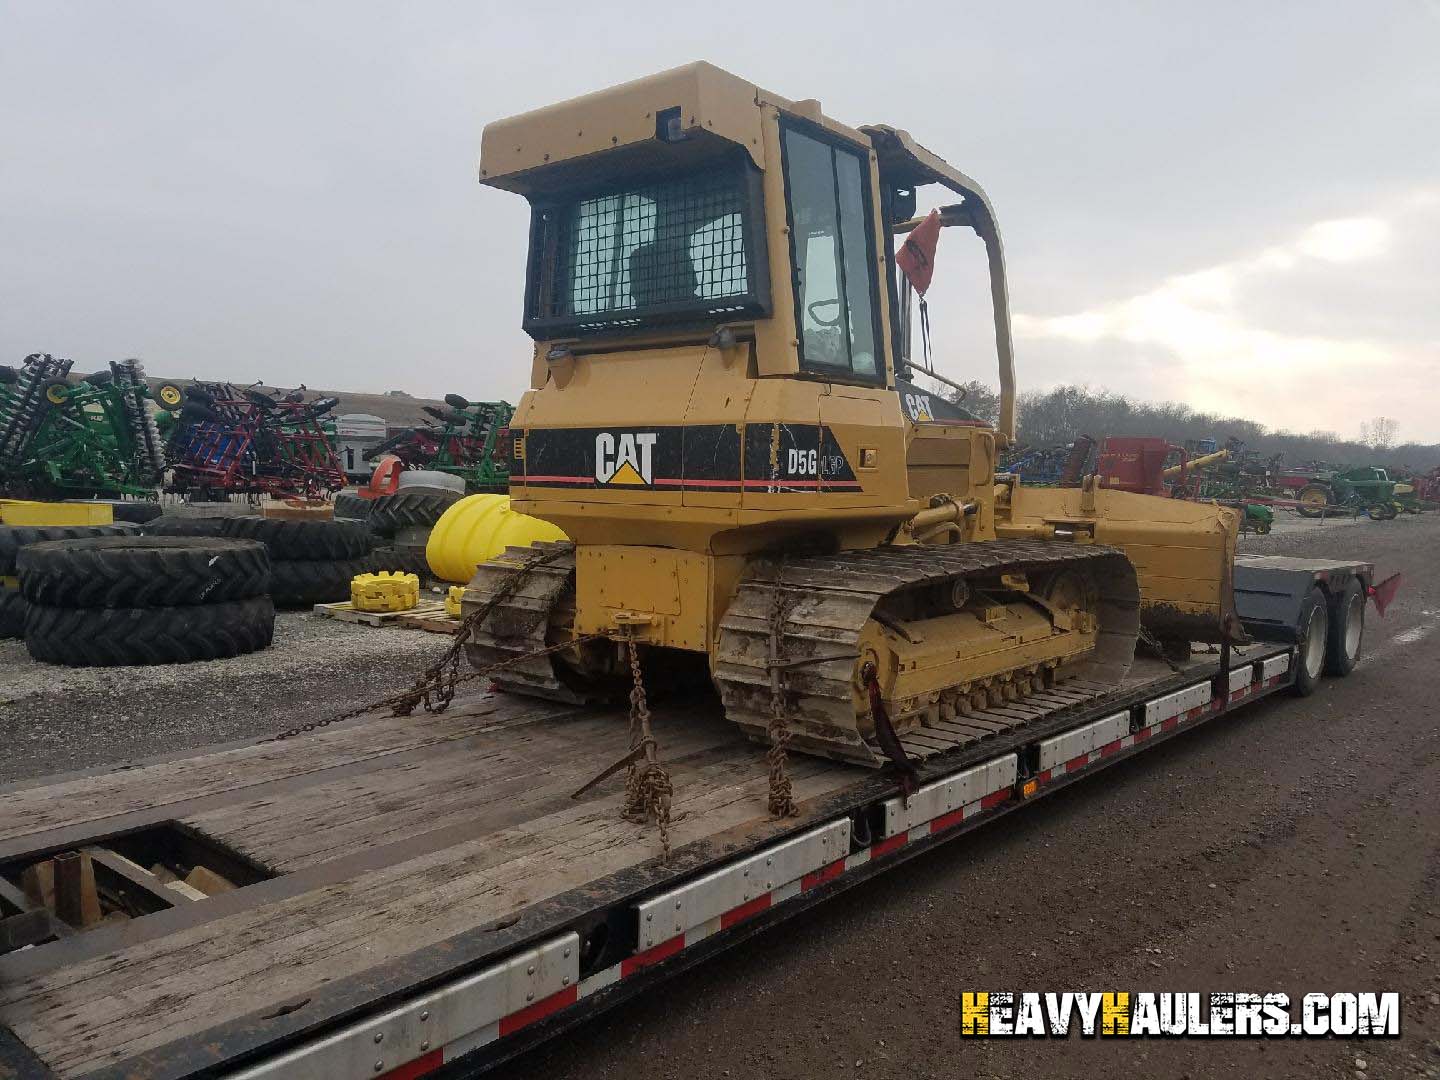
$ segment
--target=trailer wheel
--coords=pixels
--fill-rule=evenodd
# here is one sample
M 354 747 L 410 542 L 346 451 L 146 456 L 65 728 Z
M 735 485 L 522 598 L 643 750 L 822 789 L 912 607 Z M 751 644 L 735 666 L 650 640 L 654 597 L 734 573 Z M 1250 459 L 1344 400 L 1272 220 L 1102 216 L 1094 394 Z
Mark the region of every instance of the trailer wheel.
M 1366 600 L 1365 592 L 1358 580 L 1352 579 L 1343 591 L 1330 605 L 1325 666 L 1325 674 L 1341 677 L 1349 675 L 1357 663 L 1363 640 Z
M 1292 687 L 1294 693 L 1299 696 L 1309 696 L 1313 694 L 1325 669 L 1328 638 L 1329 610 L 1323 591 L 1316 585 L 1302 603 L 1298 626 L 1300 634 L 1297 640 L 1295 678 Z

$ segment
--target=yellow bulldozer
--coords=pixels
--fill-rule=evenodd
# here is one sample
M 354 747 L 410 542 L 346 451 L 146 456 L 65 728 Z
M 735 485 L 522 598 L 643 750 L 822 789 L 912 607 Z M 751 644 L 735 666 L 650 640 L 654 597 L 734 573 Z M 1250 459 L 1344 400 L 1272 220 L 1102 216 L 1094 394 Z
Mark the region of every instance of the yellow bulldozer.
M 1241 637 L 1230 588 L 1238 515 L 1222 507 L 1101 489 L 1091 478 L 1076 489 L 1028 489 L 997 469 L 997 451 L 1014 439 L 1016 397 L 1005 261 L 994 210 L 981 186 L 893 126 L 849 127 L 824 115 L 817 100 L 787 100 L 702 61 L 487 125 L 483 135 L 480 182 L 527 198 L 531 212 L 522 326 L 535 342 L 530 385 L 513 418 L 512 506 L 559 526 L 570 541 L 513 550 L 479 567 L 464 600 L 474 619 L 469 660 L 510 690 L 578 702 L 613 699 L 629 689 L 632 641 L 653 679 L 713 679 L 727 716 L 755 739 L 872 766 L 943 752 L 957 726 L 1013 724 L 1124 682 L 1140 635 L 1165 649 Z M 925 220 L 978 235 L 988 266 L 1000 389 L 998 424 L 916 380 L 949 381 L 911 356 L 915 294 L 900 251 Z M 932 216 L 916 214 L 922 192 L 946 201 Z

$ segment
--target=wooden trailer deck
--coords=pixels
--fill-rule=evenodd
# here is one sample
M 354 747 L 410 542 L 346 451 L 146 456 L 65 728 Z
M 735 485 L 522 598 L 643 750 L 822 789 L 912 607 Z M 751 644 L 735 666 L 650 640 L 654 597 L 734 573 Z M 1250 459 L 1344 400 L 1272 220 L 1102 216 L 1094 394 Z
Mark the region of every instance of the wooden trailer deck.
M 802 816 L 779 823 L 768 818 L 764 753 L 738 736 L 709 698 L 655 709 L 655 730 L 675 788 L 671 861 L 661 864 L 658 830 L 619 818 L 623 776 L 612 777 L 575 801 L 570 794 L 628 749 L 626 716 L 480 693 L 437 716 L 365 717 L 277 742 L 239 742 L 180 756 L 0 788 L 0 864 L 166 827 L 222 848 L 255 871 L 254 884 L 0 957 L 0 1068 L 15 1055 L 34 1060 L 36 1075 L 157 1077 L 250 1060 L 250 1052 L 325 1026 L 562 927 L 582 925 L 587 914 L 834 814 L 860 799 L 893 794 L 893 781 L 863 768 L 792 754 L 790 768 Z M 1193 680 L 1215 660 L 1201 657 L 1190 675 L 1177 676 L 1156 662 L 1138 664 L 1126 689 L 1103 695 L 1108 700 L 1154 692 L 1156 685 Z M 930 759 L 921 775 L 960 759 L 964 752 Z M 24 1046 L 5 1046 L 7 1026 Z
M 118 771 L 0 789 L 0 860 L 172 822 L 221 845 L 276 876 L 245 888 L 0 958 L 0 1019 L 51 1069 L 63 1076 L 84 1075 L 224 1023 L 303 999 L 329 984 L 407 957 L 466 931 L 511 922 L 529 907 L 656 858 L 661 850 L 656 828 L 628 823 L 618 815 L 623 776 L 610 779 L 575 801 L 569 794 L 627 751 L 628 731 L 624 713 L 584 713 L 562 706 L 482 695 L 437 716 L 365 718 L 279 742 L 241 744 Z M 791 827 L 768 821 L 764 759 L 707 704 L 656 711 L 655 726 L 675 788 L 672 827 L 675 870 Z M 853 782 L 865 770 L 798 756 L 790 768 L 799 800 L 808 801 Z

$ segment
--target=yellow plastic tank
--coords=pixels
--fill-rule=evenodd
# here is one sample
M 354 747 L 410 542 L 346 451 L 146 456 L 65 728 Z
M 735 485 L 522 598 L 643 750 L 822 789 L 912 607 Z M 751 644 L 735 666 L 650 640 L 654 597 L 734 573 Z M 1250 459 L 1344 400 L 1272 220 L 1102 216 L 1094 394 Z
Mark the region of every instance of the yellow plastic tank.
M 509 546 L 527 546 L 535 542 L 568 539 L 554 524 L 510 510 L 510 496 L 495 494 L 477 494 L 463 498 L 452 505 L 432 528 L 426 549 L 426 558 L 432 572 L 442 580 L 466 585 L 472 578 L 478 565 L 500 554 Z

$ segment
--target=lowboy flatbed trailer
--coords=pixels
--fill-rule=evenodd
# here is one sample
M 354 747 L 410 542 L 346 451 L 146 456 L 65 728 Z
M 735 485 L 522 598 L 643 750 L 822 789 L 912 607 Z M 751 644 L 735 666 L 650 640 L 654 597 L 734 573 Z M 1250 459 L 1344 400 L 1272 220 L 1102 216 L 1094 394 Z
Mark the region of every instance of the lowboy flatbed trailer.
M 739 736 L 710 700 L 656 706 L 653 723 L 675 790 L 668 861 L 654 827 L 621 820 L 618 776 L 572 800 L 571 793 L 629 748 L 625 716 L 486 693 L 460 699 L 440 716 L 368 716 L 278 741 L 241 741 L 190 753 L 0 787 L 0 925 L 41 941 L 0 955 L 0 1077 L 406 1077 L 474 1075 L 764 928 L 946 841 L 1164 741 L 1292 686 L 1317 655 L 1303 635 L 1317 589 L 1336 619 L 1353 580 L 1368 593 L 1375 577 L 1368 563 L 1242 558 L 1236 565 L 1237 609 L 1261 644 L 1196 656 L 1181 665 L 1140 658 L 1122 688 L 1066 684 L 1038 708 L 1007 707 L 919 766 L 920 788 L 906 800 L 890 775 L 824 759 L 790 756 L 799 817 L 769 818 L 764 750 Z M 98 881 L 150 901 L 151 913 L 75 933 L 18 888 L 21 869 L 48 854 L 90 852 Z M 144 864 L 174 854 L 216 869 L 239 887 L 200 898 L 145 881 Z

